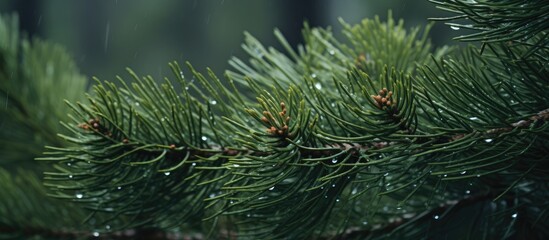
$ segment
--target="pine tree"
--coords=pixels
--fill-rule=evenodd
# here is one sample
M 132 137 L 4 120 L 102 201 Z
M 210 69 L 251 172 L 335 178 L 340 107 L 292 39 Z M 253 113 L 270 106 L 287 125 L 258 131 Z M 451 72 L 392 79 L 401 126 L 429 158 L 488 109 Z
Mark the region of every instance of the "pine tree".
M 548 48 L 549 6 L 544 0 L 471 1 L 432 1 L 440 8 L 457 15 L 442 19 L 454 29 L 471 29 L 474 33 L 455 38 L 471 45 L 434 48 L 428 38 L 429 26 L 405 29 L 402 21 L 366 19 L 355 26 L 341 21 L 345 40 L 335 38 L 330 29 L 303 27 L 304 43 L 296 48 L 290 46 L 279 31 L 274 31 L 284 50 L 264 46 L 248 33 L 243 44 L 250 60 L 230 59 L 232 67 L 221 79 L 209 69 L 204 75 L 187 63 L 185 68 L 174 62 L 170 63 L 173 74 L 159 83 L 149 76 L 139 77 L 132 70 L 115 81 L 95 80 L 90 91 L 86 90 L 87 79 L 79 74 L 75 64 L 61 47 L 38 40 L 28 40 L 19 36 L 16 16 L 4 16 L 0 20 L 0 118 L 0 237 L 52 239 L 64 238 L 225 239 L 545 239 L 549 237 L 548 226 L 549 97 Z

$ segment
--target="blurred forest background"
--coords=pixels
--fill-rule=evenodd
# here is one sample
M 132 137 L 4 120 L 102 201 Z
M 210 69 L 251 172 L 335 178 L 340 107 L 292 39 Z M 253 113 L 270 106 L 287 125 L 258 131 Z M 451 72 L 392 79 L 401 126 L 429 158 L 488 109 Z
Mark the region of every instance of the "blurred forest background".
M 0 12 L 5 13 L 17 12 L 24 32 L 32 37 L 36 36 L 63 45 L 72 54 L 83 74 L 106 80 L 113 80 L 115 75 L 125 75 L 125 67 L 130 67 L 140 75 L 150 75 L 156 78 L 170 74 L 167 62 L 175 60 L 180 62 L 189 61 L 200 71 L 209 66 L 218 74 L 229 67 L 227 62 L 231 56 L 245 57 L 240 45 L 243 40 L 243 32 L 248 31 L 266 45 L 281 49 L 272 33 L 274 28 L 279 28 L 293 47 L 302 42 L 300 30 L 306 20 L 311 26 L 332 27 L 338 35 L 340 31 L 339 16 L 352 25 L 364 18 L 371 18 L 378 14 L 385 22 L 389 8 L 393 10 L 393 15 L 396 19 L 403 18 L 407 27 L 426 24 L 427 18 L 444 16 L 444 12 L 438 10 L 426 0 L 388 0 L 384 1 L 366 0 L 263 0 L 164 0 L 160 1 L 138 0 L 51 0 L 47 1 L 33 0 L 1 0 L 0 5 Z M 430 33 L 435 45 L 443 45 L 458 33 L 438 22 Z

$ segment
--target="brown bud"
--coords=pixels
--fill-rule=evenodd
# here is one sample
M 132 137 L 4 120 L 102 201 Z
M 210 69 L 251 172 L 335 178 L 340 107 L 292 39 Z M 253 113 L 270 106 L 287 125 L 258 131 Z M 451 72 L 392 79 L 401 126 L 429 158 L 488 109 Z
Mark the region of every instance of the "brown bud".
M 383 104 L 387 102 L 387 97 L 386 99 L 385 97 L 381 99 L 381 103 L 383 103 Z
M 280 104 L 282 110 L 283 108 L 283 111 L 286 107 L 284 102 L 281 102 Z
M 386 105 L 389 106 L 391 106 L 391 101 L 387 101 Z
M 99 124 L 95 122 L 94 124 L 93 122 L 93 127 L 96 128 L 100 127 L 99 126 Z
M 172 144 L 169 146 L 171 150 L 174 150 L 176 148 L 175 144 Z
M 282 130 L 278 130 L 278 135 L 283 135 L 284 133 L 284 131 Z
M 269 121 L 264 115 L 262 118 L 261 116 L 261 121 L 268 124 L 269 122 Z
M 125 144 L 126 144 L 130 141 L 129 140 L 125 138 L 121 141 Z

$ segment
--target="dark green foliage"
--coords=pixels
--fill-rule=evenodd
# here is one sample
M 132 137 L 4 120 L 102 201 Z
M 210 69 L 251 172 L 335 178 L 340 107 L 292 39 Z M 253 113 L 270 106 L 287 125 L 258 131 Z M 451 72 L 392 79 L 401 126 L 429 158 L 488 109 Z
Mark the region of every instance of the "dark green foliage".
M 46 171 L 45 182 L 53 196 L 78 203 L 95 213 L 84 219 L 102 234 L 114 234 L 118 230 L 152 228 L 161 231 L 200 232 L 211 238 L 268 239 L 416 239 L 425 238 L 464 239 L 547 238 L 547 179 L 549 108 L 546 27 L 547 10 L 537 2 L 521 6 L 513 1 L 499 3 L 464 1 L 437 2 L 443 9 L 462 12 L 481 32 L 458 39 L 482 42 L 479 46 L 433 49 L 427 38 L 429 28 L 405 30 L 401 21 L 373 19 L 352 26 L 343 22 L 345 40 L 334 39 L 330 29 L 304 27 L 304 44 L 293 49 L 279 32 L 274 31 L 285 51 L 267 48 L 247 33 L 244 47 L 250 56 L 249 62 L 234 58 L 230 61 L 235 71 L 228 71 L 221 80 L 210 69 L 205 76 L 188 64 L 185 71 L 176 62 L 169 64 L 174 74 L 160 83 L 149 77 L 139 77 L 128 69 L 131 80 L 97 81 L 86 103 L 67 97 L 71 111 L 70 120 L 63 121 L 67 131 L 59 136 L 69 144 L 51 142 L 45 155 L 37 160 L 53 162 L 56 169 Z M 528 30 L 519 29 L 510 33 L 506 25 L 522 22 L 516 19 L 532 22 Z M 543 9 L 532 13 L 533 19 L 520 18 L 517 7 Z M 501 15 L 518 17 L 506 23 Z M 37 77 L 48 74 L 36 70 Z

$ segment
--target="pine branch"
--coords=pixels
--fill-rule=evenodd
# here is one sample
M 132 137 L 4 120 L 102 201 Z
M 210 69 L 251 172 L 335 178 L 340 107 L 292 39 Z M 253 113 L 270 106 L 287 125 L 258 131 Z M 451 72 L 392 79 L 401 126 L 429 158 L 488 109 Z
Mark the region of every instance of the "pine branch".
M 172 237 L 167 230 L 175 228 L 177 232 L 201 232 L 200 238 L 363 238 L 404 238 L 443 237 L 453 231 L 470 235 L 485 234 L 499 238 L 515 236 L 528 224 L 536 223 L 534 236 L 546 236 L 546 197 L 549 115 L 546 53 L 543 23 L 534 18 L 531 32 L 521 31 L 507 39 L 501 35 L 508 32 L 503 18 L 484 19 L 492 13 L 516 16 L 517 12 L 499 11 L 518 2 L 472 4 L 459 1 L 438 3 L 448 10 L 461 12 L 477 23 L 482 33 L 467 39 L 482 41 L 482 47 L 433 49 L 427 37 L 429 26 L 420 34 L 420 28 L 404 29 L 402 21 L 365 20 L 354 27 L 343 22 L 345 41 L 340 41 L 327 29 L 304 27 L 304 44 L 293 49 L 279 31 L 274 32 L 286 52 L 265 47 L 248 33 L 243 47 L 251 55 L 248 63 L 237 58 L 230 60 L 234 70 L 220 79 L 209 69 L 204 76 L 187 63 L 190 79 L 176 62 L 169 64 L 174 75 L 160 84 L 150 77 L 139 77 L 130 69 L 128 82 L 119 77 L 117 83 L 97 80 L 87 102 L 67 101 L 72 113 L 70 120 L 62 122 L 67 132 L 58 136 L 69 144 L 48 147 L 48 153 L 37 160 L 54 162 L 55 169 L 45 173 L 45 183 L 53 196 L 80 204 L 93 211 L 84 222 L 100 229 L 103 236 L 128 238 L 142 230 L 150 232 L 150 237 Z M 50 234 L 79 234 L 80 230 L 70 231 L 51 231 Z M 464 215 L 475 220 L 465 224 L 458 221 Z M 39 64 L 43 56 L 29 52 Z M 521 218 L 507 217 L 519 210 Z M 546 11 L 536 12 L 543 20 Z M 26 228 L 31 232 L 46 228 Z M 446 226 L 434 220 L 446 220 Z

